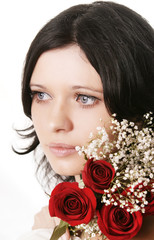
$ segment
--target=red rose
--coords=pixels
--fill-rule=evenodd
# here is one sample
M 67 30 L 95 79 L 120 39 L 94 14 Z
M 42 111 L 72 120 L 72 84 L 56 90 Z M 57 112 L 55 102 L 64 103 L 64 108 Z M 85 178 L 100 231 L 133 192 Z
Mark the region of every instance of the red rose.
M 135 186 L 134 191 L 137 190 L 137 191 L 142 193 L 143 191 L 147 191 L 146 200 L 147 202 L 148 200 L 148 205 L 145 205 L 145 212 L 144 216 L 150 215 L 154 215 L 154 192 L 151 191 L 152 189 L 153 180 L 151 180 L 147 186 L 144 186 L 144 184 L 142 182 L 140 183 Z M 126 195 L 126 192 L 130 192 L 130 188 L 127 188 L 122 194 L 122 195 Z M 131 194 L 131 198 L 132 197 L 136 199 L 137 198 L 134 194 L 134 192 L 132 192 Z M 140 206 L 142 201 L 142 197 L 141 197 L 137 199 L 141 202 L 138 205 Z
M 98 221 L 98 225 L 103 234 L 106 236 L 111 240 L 126 240 L 131 239 L 137 234 L 140 229 L 142 225 L 142 214 L 138 211 L 131 214 L 125 208 L 121 208 L 117 206 L 112 205 L 108 205 L 108 206 L 103 205 L 103 206 L 99 212 L 99 210 L 97 211 Z
M 78 183 L 74 182 L 75 183 L 68 182 L 64 182 L 57 185 L 52 192 L 51 195 L 49 202 L 49 212 L 51 216 L 52 217 L 56 216 L 70 224 L 72 226 L 78 225 L 83 223 L 88 224 L 91 219 L 93 218 L 96 207 L 96 199 L 94 194 L 91 189 L 87 188 L 81 189 L 78 187 Z
M 154 193 L 150 191 L 148 191 L 146 198 L 147 202 L 148 200 L 148 205 L 146 205 L 145 210 L 145 215 L 154 215 Z
M 154 192 L 152 192 L 152 182 L 154 185 L 154 180 L 150 180 L 152 181 L 150 182 L 146 189 L 147 191 L 146 200 L 148 201 L 148 205 L 145 206 L 145 213 L 146 217 L 148 215 L 154 215 Z
M 99 160 L 93 161 L 93 159 L 91 159 L 87 161 L 82 172 L 82 178 L 86 186 L 90 188 L 95 192 L 102 194 L 104 193 L 104 189 L 108 189 L 115 175 L 115 170 L 112 166 L 111 164 L 106 161 L 102 160 Z

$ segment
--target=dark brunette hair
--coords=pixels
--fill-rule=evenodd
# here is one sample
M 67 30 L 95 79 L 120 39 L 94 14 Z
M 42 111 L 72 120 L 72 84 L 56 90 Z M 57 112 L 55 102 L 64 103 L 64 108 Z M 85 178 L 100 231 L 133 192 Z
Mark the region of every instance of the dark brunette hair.
M 22 88 L 22 99 L 24 111 L 27 117 L 31 118 L 31 106 L 32 102 L 29 85 L 32 74 L 38 59 L 42 53 L 51 49 L 64 47 L 70 44 L 77 44 L 84 52 L 92 65 L 99 74 L 102 80 L 104 97 L 105 104 L 110 114 L 116 113 L 119 120 L 125 118 L 131 120 L 141 121 L 143 114 L 150 111 L 154 113 L 154 30 L 139 14 L 122 5 L 112 2 L 97 1 L 91 4 L 83 4 L 72 7 L 64 11 L 48 22 L 38 33 L 32 43 L 27 54 L 23 75 Z M 39 143 L 36 133 L 32 125 L 31 127 L 19 132 L 22 135 L 33 140 L 30 145 L 20 153 L 25 154 L 30 152 L 36 149 Z M 52 170 L 44 155 L 38 164 L 38 167 L 43 166 L 46 178 Z M 61 178 L 64 180 L 73 180 L 73 178 Z

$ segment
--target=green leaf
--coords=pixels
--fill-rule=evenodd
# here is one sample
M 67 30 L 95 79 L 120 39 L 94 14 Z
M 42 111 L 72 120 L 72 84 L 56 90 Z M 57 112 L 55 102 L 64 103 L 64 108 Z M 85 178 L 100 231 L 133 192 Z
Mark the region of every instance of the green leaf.
M 51 237 L 50 240 L 57 240 L 65 233 L 67 228 L 68 228 L 69 224 L 68 223 L 61 220 L 58 226 L 55 227 Z

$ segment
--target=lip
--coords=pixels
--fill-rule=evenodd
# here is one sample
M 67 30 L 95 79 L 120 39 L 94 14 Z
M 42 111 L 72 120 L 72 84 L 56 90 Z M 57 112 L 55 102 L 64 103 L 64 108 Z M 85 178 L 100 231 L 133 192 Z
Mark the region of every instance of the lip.
M 73 154 L 77 152 L 75 148 L 75 146 L 70 145 L 62 143 L 51 143 L 50 145 L 49 143 L 49 148 L 52 154 L 53 154 L 57 157 L 65 157 Z

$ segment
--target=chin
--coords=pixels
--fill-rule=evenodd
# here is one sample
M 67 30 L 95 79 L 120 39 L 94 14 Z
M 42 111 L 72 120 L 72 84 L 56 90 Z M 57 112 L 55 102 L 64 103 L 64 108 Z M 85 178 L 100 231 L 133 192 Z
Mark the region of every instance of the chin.
M 64 161 L 64 158 L 62 161 L 58 161 L 58 160 L 50 162 L 51 166 L 55 173 L 60 175 L 63 176 L 71 176 L 80 175 L 84 167 L 84 165 L 85 161 L 81 162 L 80 163 L 80 164 L 77 164 L 77 162 L 79 163 L 79 161 L 77 161 L 79 159 L 75 159 L 77 160 L 75 161 L 68 162 L 68 160 Z
M 54 167 L 56 168 L 52 167 L 55 173 L 60 175 L 63 176 L 71 176 L 80 175 L 82 170 L 83 169 L 72 169 L 72 166 L 70 167 L 65 168 L 67 167 L 64 168 L 63 166 L 59 167 Z

